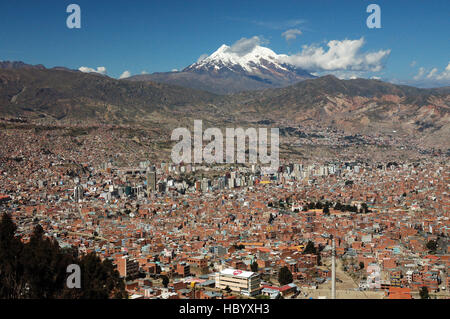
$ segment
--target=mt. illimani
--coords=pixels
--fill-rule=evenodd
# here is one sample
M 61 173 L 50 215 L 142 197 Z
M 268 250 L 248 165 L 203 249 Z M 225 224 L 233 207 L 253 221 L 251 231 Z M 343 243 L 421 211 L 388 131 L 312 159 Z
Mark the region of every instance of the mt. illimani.
M 315 77 L 306 71 L 289 64 L 283 62 L 284 55 L 279 55 L 268 48 L 257 45 L 247 52 L 240 52 L 227 45 L 222 45 L 219 49 L 209 56 L 187 67 L 180 72 L 170 72 L 139 75 L 128 78 L 128 80 L 139 81 L 152 81 L 178 85 L 196 89 L 206 90 L 218 94 L 225 94 L 258 89 L 284 87 L 306 79 L 310 79 Z

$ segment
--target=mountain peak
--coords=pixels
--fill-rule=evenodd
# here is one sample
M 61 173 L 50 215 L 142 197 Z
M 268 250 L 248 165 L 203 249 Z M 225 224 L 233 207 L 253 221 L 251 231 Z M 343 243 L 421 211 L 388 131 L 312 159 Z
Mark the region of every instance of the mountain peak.
M 228 45 L 224 44 L 223 44 L 212 54 L 220 52 L 224 52 L 230 48 Z
M 227 68 L 231 70 L 241 71 L 243 70 L 250 73 L 257 71 L 257 69 L 264 65 L 264 62 L 268 62 L 276 64 L 279 69 L 287 70 L 280 61 L 280 56 L 267 47 L 257 46 L 244 50 L 231 47 L 223 44 L 214 53 L 202 60 L 186 68 L 186 70 L 192 71 L 204 69 L 211 69 L 218 70 L 222 68 Z
M 292 65 L 287 64 L 283 62 L 285 55 L 279 55 L 270 49 L 259 45 L 249 47 L 236 45 L 230 46 L 223 44 L 213 53 L 209 56 L 189 66 L 182 71 L 187 72 L 193 72 L 203 74 L 214 74 L 218 75 L 229 74 L 235 74 L 248 76 L 259 81 L 269 84 L 274 84 L 282 82 L 291 84 L 309 78 L 314 78 L 309 73 Z

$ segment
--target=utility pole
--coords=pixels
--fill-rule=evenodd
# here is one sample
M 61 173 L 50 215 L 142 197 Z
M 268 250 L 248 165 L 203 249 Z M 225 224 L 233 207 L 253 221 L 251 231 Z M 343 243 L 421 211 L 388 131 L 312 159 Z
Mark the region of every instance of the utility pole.
M 336 270 L 335 259 L 336 253 L 335 240 L 333 237 L 332 242 L 332 284 L 331 299 L 336 299 Z

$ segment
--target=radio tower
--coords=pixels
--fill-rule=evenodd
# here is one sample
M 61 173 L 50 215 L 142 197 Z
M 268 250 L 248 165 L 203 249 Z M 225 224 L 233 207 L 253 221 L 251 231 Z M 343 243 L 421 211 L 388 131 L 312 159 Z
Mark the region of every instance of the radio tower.
M 336 270 L 335 259 L 336 253 L 335 240 L 333 237 L 332 242 L 332 286 L 331 297 L 332 299 L 336 299 Z

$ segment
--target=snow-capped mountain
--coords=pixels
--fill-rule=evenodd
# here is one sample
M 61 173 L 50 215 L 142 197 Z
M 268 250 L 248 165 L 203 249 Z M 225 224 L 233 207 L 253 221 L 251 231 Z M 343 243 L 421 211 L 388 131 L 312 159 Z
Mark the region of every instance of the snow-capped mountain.
M 276 84 L 282 82 L 295 82 L 314 77 L 306 71 L 282 62 L 285 55 L 279 55 L 270 49 L 262 46 L 256 46 L 248 52 L 242 53 L 234 51 L 231 46 L 222 45 L 219 49 L 209 56 L 196 63 L 189 66 L 182 71 L 187 72 L 192 72 L 218 74 L 232 72 L 250 76 L 256 80 L 261 79 L 263 82 Z
M 279 55 L 268 48 L 260 46 L 256 46 L 245 52 L 240 52 L 231 47 L 223 44 L 219 49 L 209 56 L 187 67 L 182 72 L 168 72 L 134 76 L 126 80 L 139 81 L 152 81 L 178 85 L 191 88 L 198 89 L 220 94 L 268 88 L 285 87 L 306 79 L 315 78 L 310 74 L 302 69 L 297 68 L 289 64 L 283 63 L 283 59 L 287 55 Z

